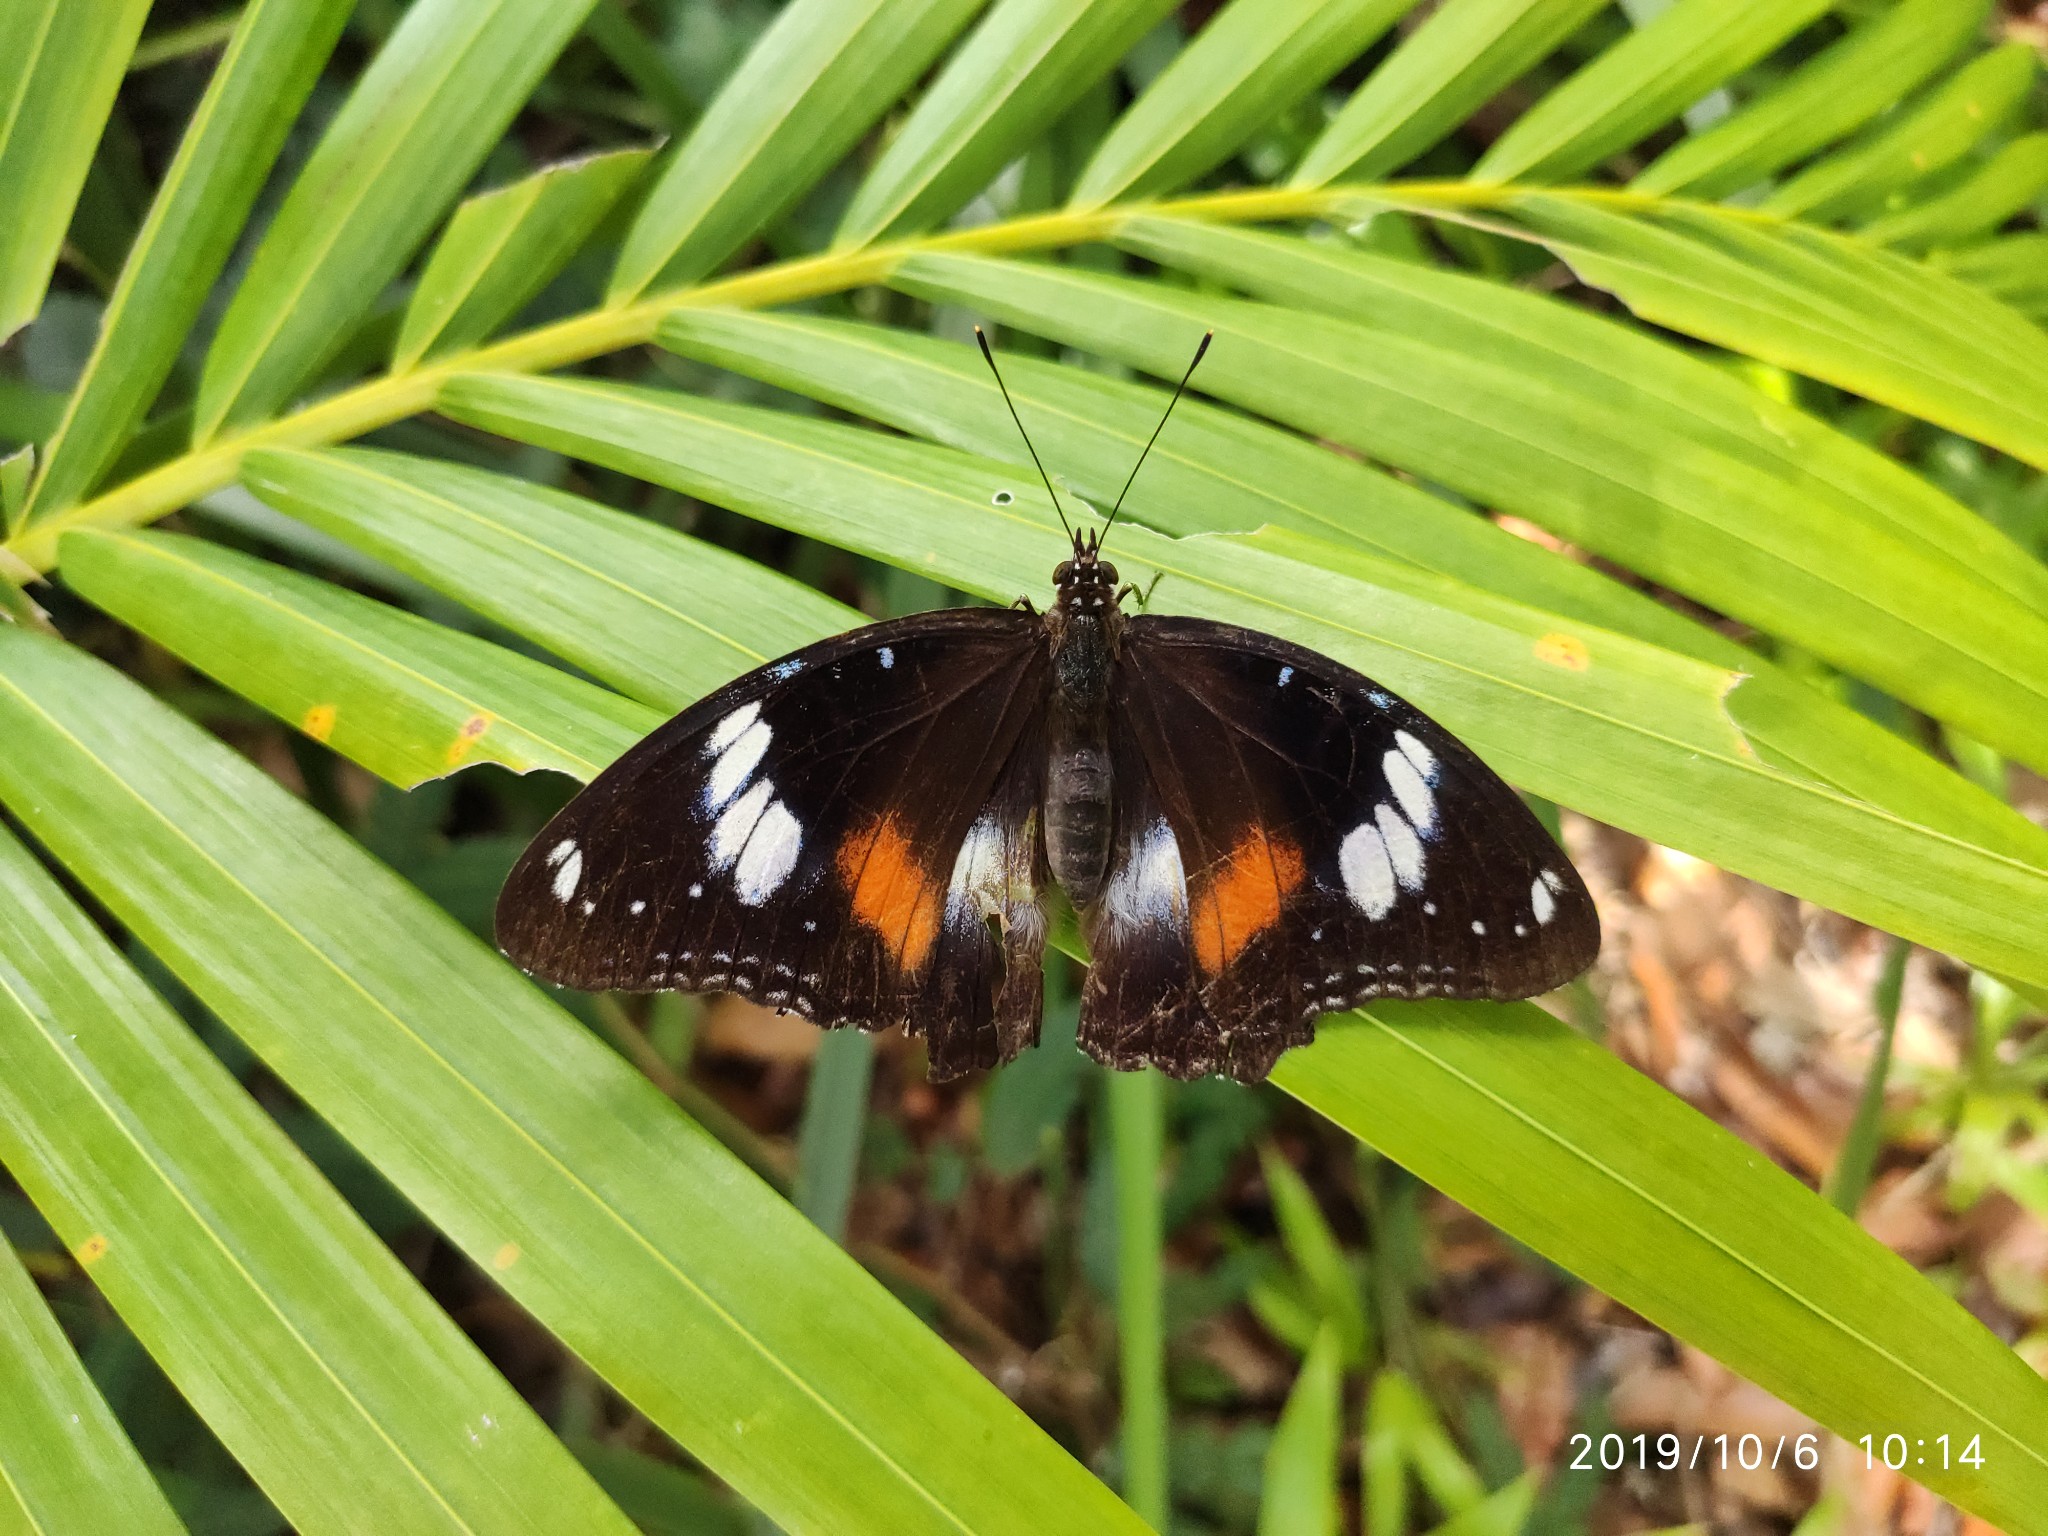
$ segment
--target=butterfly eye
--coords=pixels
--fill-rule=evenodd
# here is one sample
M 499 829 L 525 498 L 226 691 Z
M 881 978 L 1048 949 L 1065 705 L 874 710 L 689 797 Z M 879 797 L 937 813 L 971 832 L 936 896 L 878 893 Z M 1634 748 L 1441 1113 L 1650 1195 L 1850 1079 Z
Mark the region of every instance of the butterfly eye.
M 1103 584 L 1114 586 L 1119 580 L 1116 567 L 1112 564 L 1103 561 L 1099 566 Z
M 1062 561 L 1057 567 L 1054 574 L 1054 581 L 1056 586 L 1066 584 L 1072 572 L 1072 561 Z

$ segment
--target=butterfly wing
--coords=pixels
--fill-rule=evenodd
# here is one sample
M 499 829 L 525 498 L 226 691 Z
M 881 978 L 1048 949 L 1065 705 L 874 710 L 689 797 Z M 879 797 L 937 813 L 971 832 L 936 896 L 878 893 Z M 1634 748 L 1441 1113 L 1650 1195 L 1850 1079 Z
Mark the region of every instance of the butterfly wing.
M 1552 989 L 1590 965 L 1600 944 L 1597 914 L 1577 872 L 1517 795 L 1461 743 L 1419 711 L 1341 664 L 1272 636 L 1203 620 L 1138 615 L 1126 626 L 1111 692 L 1118 822 L 1111 878 L 1087 921 L 1094 963 L 1082 1004 L 1081 1044 L 1117 1068 L 1152 1062 L 1178 1077 L 1220 1072 L 1251 1082 L 1264 1077 L 1283 1049 L 1309 1041 L 1316 1016 L 1376 997 L 1518 998 Z
M 935 1078 L 1009 1058 L 1036 1037 L 1042 934 L 1036 812 L 1043 750 L 1034 751 L 1048 686 L 1039 619 L 1007 610 L 950 610 L 879 624 L 815 645 L 740 678 L 677 715 L 608 768 L 553 819 L 515 865 L 497 903 L 498 945 L 530 974 L 581 989 L 731 991 L 824 1025 L 876 1029 L 900 1022 L 929 1040 Z

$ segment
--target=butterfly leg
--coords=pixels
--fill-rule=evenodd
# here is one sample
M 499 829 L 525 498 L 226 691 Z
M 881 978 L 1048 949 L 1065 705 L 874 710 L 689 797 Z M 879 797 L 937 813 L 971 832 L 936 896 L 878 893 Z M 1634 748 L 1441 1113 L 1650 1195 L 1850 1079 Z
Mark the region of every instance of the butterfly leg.
M 1155 571 L 1149 581 L 1141 588 L 1136 583 L 1125 583 L 1116 594 L 1116 602 L 1120 607 L 1125 595 L 1135 596 L 1140 609 L 1146 608 L 1156 587 L 1164 571 Z
M 1034 618 L 1039 616 L 1038 611 L 1028 596 L 1021 596 L 1010 606 L 1012 610 L 1020 611 Z

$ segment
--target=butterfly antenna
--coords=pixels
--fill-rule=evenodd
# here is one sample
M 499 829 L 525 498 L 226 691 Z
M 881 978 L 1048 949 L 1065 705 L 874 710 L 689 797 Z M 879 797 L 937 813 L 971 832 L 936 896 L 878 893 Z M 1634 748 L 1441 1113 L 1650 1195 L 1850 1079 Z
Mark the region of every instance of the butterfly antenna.
M 1024 428 L 998 369 L 985 333 L 980 326 L 975 325 L 974 333 L 983 355 L 994 375 L 1005 402 L 1047 489 L 1056 513 L 1071 542 L 1073 536 L 1072 529 L 1065 516 L 1051 482 Z
M 1119 495 L 1110 515 L 1102 530 L 1102 537 L 1105 538 L 1119 511 L 1123 500 L 1141 467 L 1182 395 L 1195 369 L 1202 360 L 1213 339 L 1213 331 L 1207 331 L 1201 340 L 1158 425 L 1148 440 Z

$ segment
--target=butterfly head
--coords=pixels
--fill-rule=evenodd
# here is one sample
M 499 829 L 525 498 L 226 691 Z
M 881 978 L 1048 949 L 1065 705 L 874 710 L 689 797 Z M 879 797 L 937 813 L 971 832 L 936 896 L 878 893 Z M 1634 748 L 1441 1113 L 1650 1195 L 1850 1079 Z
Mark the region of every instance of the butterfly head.
M 1075 532 L 1072 536 L 1072 556 L 1057 566 L 1053 577 L 1058 605 L 1070 612 L 1097 612 L 1116 608 L 1119 576 L 1115 566 L 1100 558 L 1098 537 L 1094 529 Z

